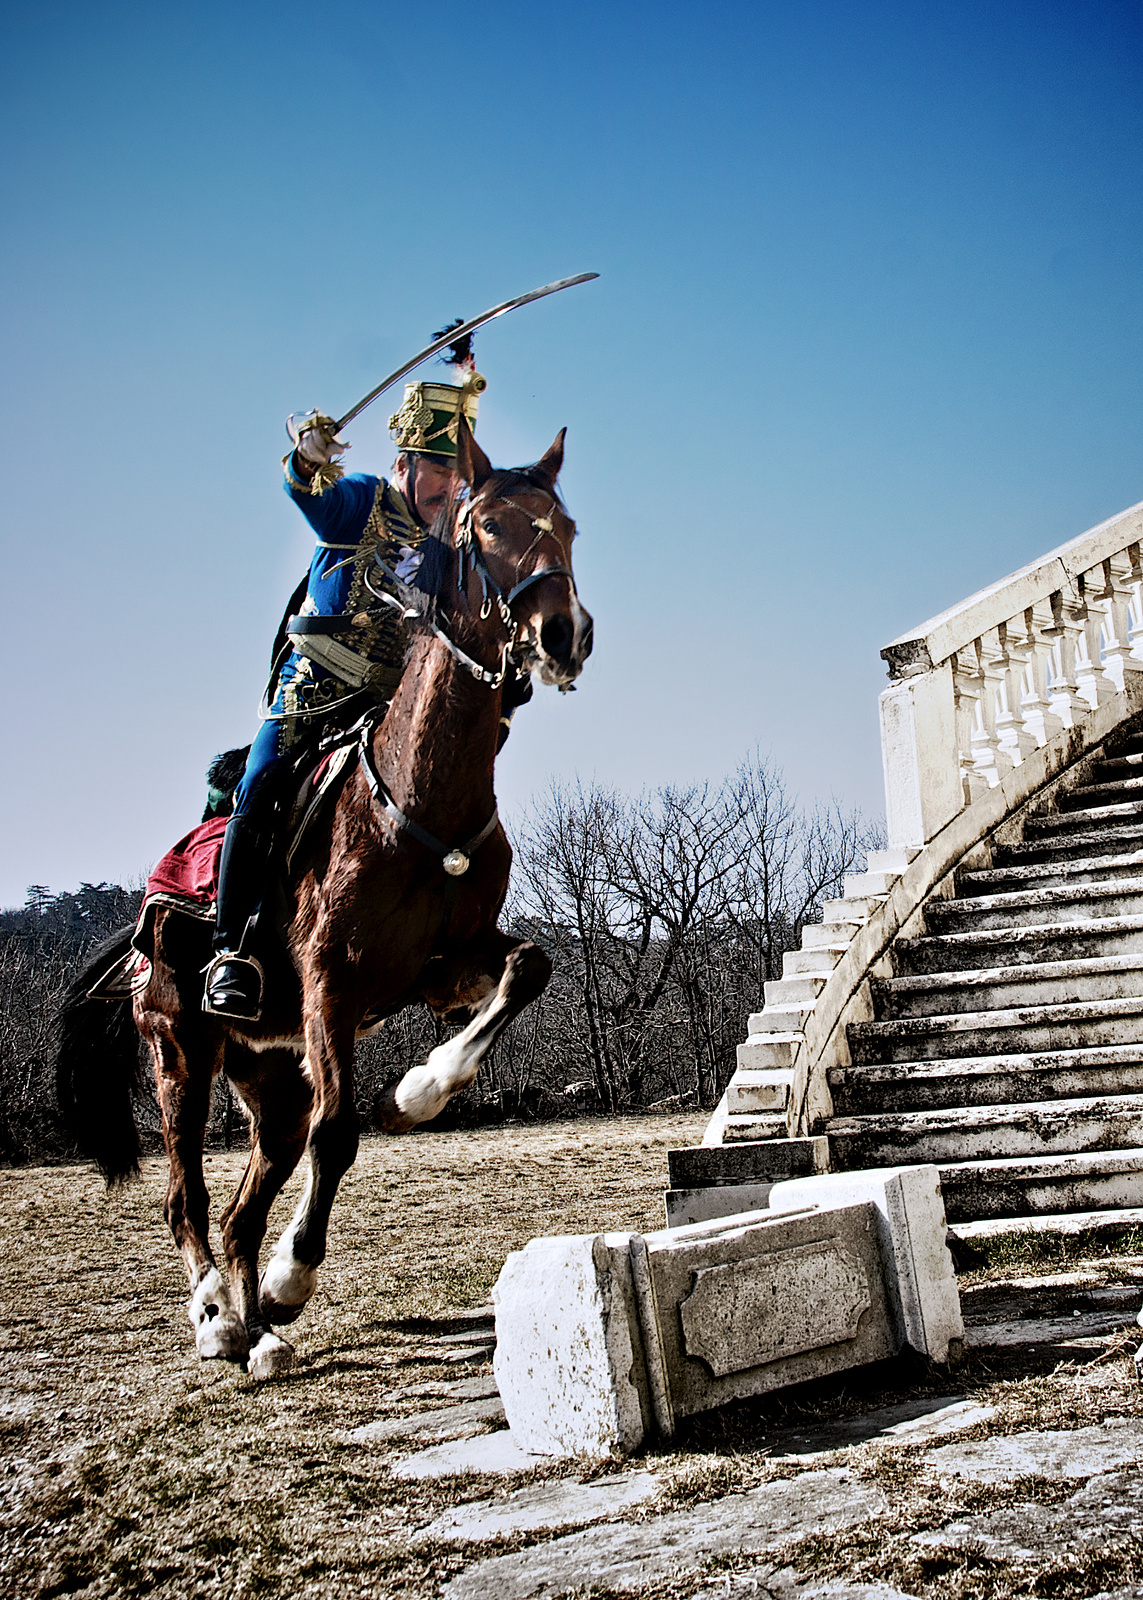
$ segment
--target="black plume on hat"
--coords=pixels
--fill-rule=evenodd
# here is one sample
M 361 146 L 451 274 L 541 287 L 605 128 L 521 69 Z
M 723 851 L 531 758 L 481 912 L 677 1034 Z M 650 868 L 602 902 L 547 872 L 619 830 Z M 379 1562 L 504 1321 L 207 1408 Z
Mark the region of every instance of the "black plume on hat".
M 464 365 L 470 363 L 473 358 L 472 344 L 473 334 L 470 332 L 448 347 L 449 353 L 439 358 L 448 365 Z M 463 317 L 458 317 L 432 335 L 435 340 L 443 337 L 454 329 L 462 326 L 464 321 Z

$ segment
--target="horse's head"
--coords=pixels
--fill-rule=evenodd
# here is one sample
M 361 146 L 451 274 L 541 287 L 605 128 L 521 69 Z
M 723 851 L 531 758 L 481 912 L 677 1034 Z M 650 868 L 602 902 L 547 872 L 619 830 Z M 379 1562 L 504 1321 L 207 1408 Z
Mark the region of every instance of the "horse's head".
M 523 671 L 537 670 L 542 681 L 566 691 L 579 674 L 592 647 L 592 619 L 579 602 L 572 571 L 571 545 L 577 531 L 554 488 L 562 463 L 565 430 L 561 430 L 545 455 L 532 466 L 494 471 L 462 416 L 459 422 L 457 469 L 470 494 L 456 525 L 456 541 L 463 564 L 466 544 L 476 560 L 473 581 L 483 584 L 481 616 L 495 615 L 514 636 L 512 655 Z

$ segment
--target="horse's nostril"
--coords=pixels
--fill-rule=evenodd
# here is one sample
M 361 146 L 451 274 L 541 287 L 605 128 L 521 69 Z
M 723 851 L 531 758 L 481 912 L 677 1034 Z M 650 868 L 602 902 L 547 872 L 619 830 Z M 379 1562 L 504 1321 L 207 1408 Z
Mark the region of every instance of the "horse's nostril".
M 568 617 L 562 614 L 553 616 L 546 620 L 542 627 L 540 637 L 542 648 L 549 657 L 557 661 L 564 662 L 569 658 L 574 637 L 574 626 Z

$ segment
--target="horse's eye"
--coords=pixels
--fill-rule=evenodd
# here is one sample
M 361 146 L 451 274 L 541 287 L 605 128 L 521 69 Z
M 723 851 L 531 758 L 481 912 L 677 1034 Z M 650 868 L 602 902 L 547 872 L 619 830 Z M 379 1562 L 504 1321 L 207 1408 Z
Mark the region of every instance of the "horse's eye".
M 491 538 L 497 538 L 501 536 L 501 528 L 495 519 L 489 518 L 484 518 L 482 525 L 484 530 Z

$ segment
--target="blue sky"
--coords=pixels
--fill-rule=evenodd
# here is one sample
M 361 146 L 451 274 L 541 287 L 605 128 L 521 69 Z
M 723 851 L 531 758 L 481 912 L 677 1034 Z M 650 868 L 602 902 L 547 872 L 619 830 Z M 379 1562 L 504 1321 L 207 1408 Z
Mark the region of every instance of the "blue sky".
M 309 405 L 342 412 L 444 322 L 573 271 L 598 270 L 600 281 L 504 319 L 478 338 L 484 448 L 501 465 L 535 458 L 567 423 L 566 496 L 583 532 L 576 555 L 581 594 L 596 618 L 596 650 L 576 696 L 537 691 L 498 766 L 498 790 L 509 814 L 557 774 L 638 787 L 722 776 L 753 746 L 775 757 L 800 795 L 882 808 L 876 705 L 888 639 L 1143 496 L 1140 278 L 1143 13 L 1137 3 L 783 4 L 434 5 L 46 4 L 7 16 L 0 58 L 4 495 L 9 777 L 0 800 L 0 905 L 20 902 L 26 886 L 137 876 L 198 817 L 209 757 L 251 737 L 271 636 L 310 550 L 303 521 L 278 488 L 285 414 Z M 355 469 L 386 470 L 388 396 L 349 430 Z

